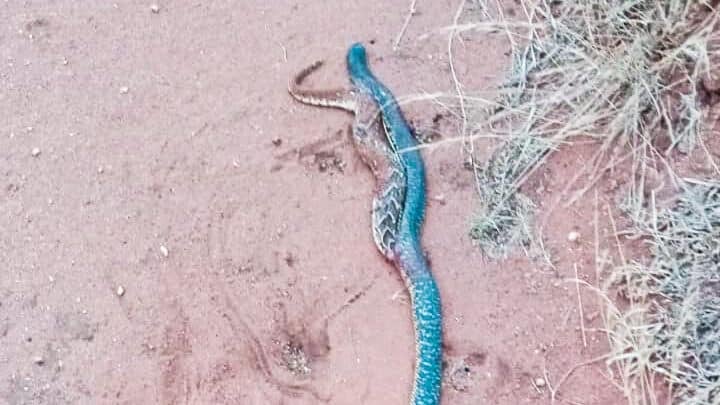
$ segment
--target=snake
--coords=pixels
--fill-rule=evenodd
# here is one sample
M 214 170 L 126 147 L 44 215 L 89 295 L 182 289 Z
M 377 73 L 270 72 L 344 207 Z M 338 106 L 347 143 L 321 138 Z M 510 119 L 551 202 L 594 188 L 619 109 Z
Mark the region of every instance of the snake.
M 424 163 L 413 131 L 404 116 L 394 95 L 371 71 L 365 47 L 360 43 L 354 43 L 347 50 L 346 61 L 352 89 L 326 90 L 315 90 L 304 88 L 301 83 L 322 65 L 323 61 L 318 61 L 298 73 L 289 83 L 288 90 L 292 97 L 305 104 L 343 109 L 355 114 L 351 132 L 353 143 L 361 158 L 374 174 L 376 187 L 372 203 L 372 233 L 375 244 L 381 254 L 397 268 L 409 294 L 415 335 L 415 359 L 413 383 L 410 405 L 437 405 L 440 401 L 442 377 L 442 318 L 440 292 L 421 244 L 421 235 L 426 203 L 426 179 Z

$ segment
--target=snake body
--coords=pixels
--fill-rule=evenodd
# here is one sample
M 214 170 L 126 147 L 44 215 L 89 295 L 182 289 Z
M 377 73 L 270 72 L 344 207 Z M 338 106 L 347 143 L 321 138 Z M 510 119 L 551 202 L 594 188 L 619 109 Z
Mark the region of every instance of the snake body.
M 299 88 L 301 81 L 321 65 L 317 63 L 298 74 L 289 88 L 291 95 L 302 102 L 315 105 L 339 108 L 354 112 L 353 139 L 360 155 L 372 170 L 377 180 L 377 190 L 373 199 L 372 218 L 372 228 L 374 240 L 381 253 L 397 267 L 410 294 L 415 331 L 416 349 L 415 371 L 411 399 L 411 405 L 439 405 L 442 368 L 442 321 L 439 291 L 421 246 L 421 233 L 426 202 L 425 187 L 425 171 L 421 153 L 415 148 L 418 144 L 391 91 L 373 75 L 369 67 L 365 49 L 362 44 L 357 43 L 350 47 L 347 54 L 347 66 L 353 89 L 349 91 L 340 90 L 319 92 Z

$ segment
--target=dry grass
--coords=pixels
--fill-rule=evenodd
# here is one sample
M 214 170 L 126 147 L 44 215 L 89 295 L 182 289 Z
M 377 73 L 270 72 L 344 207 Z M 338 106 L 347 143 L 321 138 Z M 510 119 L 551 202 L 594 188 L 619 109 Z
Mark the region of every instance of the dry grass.
M 556 147 L 581 136 L 596 139 L 600 145 L 591 163 L 593 176 L 603 173 L 623 159 L 632 159 L 632 166 L 638 180 L 633 186 L 629 200 L 637 204 L 642 203 L 643 181 L 648 166 L 662 163 L 667 155 L 676 149 L 687 153 L 697 142 L 701 124 L 700 99 L 696 84 L 710 73 L 709 43 L 718 19 L 717 14 L 700 12 L 703 6 L 691 1 L 673 0 L 661 6 L 650 0 L 619 1 L 595 0 L 549 6 L 546 2 L 524 2 L 524 12 L 529 21 L 524 27 L 532 27 L 523 34 L 507 31 L 513 47 L 513 63 L 500 99 L 492 105 L 492 111 L 471 121 L 471 131 L 505 136 L 506 140 L 487 164 L 477 170 L 477 178 L 483 189 L 486 206 L 472 232 L 473 237 L 488 251 L 500 250 L 509 241 L 527 241 L 528 235 L 519 238 L 520 217 L 526 217 L 528 205 L 518 200 L 517 190 L 529 173 Z M 467 103 L 486 107 L 488 101 L 465 96 Z M 473 24 L 464 24 L 462 29 L 471 29 Z
M 652 403 L 655 394 L 652 385 L 655 375 L 665 378 L 679 404 L 712 404 L 720 402 L 720 278 L 720 183 L 687 183 L 670 208 L 658 209 L 651 194 L 649 206 L 638 212 L 642 215 L 634 219 L 634 234 L 646 238 L 653 260 L 647 264 L 632 262 L 614 269 L 608 283 L 620 286 L 631 303 L 628 312 L 616 311 L 610 326 L 613 354 L 612 358 L 623 370 L 622 375 L 635 403 Z
M 709 1 L 673 0 L 583 0 L 579 1 L 521 1 L 525 23 L 508 23 L 490 0 L 471 3 L 483 11 L 485 21 L 477 24 L 457 22 L 452 31 L 503 28 L 512 44 L 513 63 L 498 100 L 491 101 L 462 94 L 464 136 L 498 136 L 504 139 L 484 166 L 473 164 L 483 207 L 470 234 L 489 256 L 503 256 L 513 244 L 528 246 L 533 239 L 530 232 L 533 203 L 517 191 L 524 181 L 558 146 L 589 138 L 598 146 L 584 177 L 592 180 L 577 186 L 578 175 L 568 186 L 580 189 L 569 198 L 568 205 L 589 191 L 598 179 L 622 165 L 629 168 L 631 184 L 619 207 L 634 223 L 627 235 L 645 240 L 652 258 L 648 263 L 625 258 L 613 265 L 608 257 L 598 257 L 608 283 L 602 293 L 611 288 L 623 290 L 628 301 L 621 308 L 608 299 L 604 318 L 611 347 L 608 365 L 617 373 L 629 404 L 657 404 L 657 383 L 664 380 L 674 397 L 673 404 L 720 404 L 720 190 L 718 184 L 679 177 L 674 168 L 673 157 L 689 153 L 699 144 L 718 177 L 718 166 L 703 143 L 705 103 L 702 84 L 720 58 L 718 24 L 720 14 Z M 674 197 L 660 205 L 647 178 L 666 172 L 667 187 L 677 191 Z

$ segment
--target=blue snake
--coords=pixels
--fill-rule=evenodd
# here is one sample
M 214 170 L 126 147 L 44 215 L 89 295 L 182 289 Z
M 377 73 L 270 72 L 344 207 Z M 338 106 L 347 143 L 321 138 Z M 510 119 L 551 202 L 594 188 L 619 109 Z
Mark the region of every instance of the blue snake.
M 425 169 L 421 155 L 417 149 L 418 143 L 395 98 L 389 89 L 374 76 L 369 67 L 364 45 L 357 43 L 348 48 L 347 65 L 353 91 L 328 91 L 322 92 L 300 89 L 299 85 L 306 76 L 319 67 L 320 62 L 299 73 L 289 88 L 291 95 L 302 102 L 315 105 L 341 108 L 355 113 L 356 119 L 353 129 L 353 136 L 361 156 L 372 169 L 378 181 L 378 191 L 373 202 L 373 235 L 378 248 L 398 268 L 410 295 L 415 330 L 416 350 L 415 372 L 411 400 L 412 405 L 439 405 L 442 370 L 442 321 L 440 295 L 421 245 L 421 231 L 424 218 L 426 199 Z M 378 139 L 379 134 L 384 134 L 384 139 Z M 378 130 L 381 123 L 383 131 Z

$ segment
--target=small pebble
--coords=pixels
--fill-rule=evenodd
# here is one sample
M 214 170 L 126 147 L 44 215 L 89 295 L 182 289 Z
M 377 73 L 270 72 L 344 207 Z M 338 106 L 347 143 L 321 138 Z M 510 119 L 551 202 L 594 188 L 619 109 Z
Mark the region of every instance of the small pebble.
M 45 359 L 41 356 L 34 356 L 33 359 L 33 363 L 37 365 L 41 366 L 45 364 Z
M 38 148 L 36 147 L 32 149 L 31 154 L 33 157 L 37 157 L 41 154 L 41 150 Z
M 127 94 L 129 91 L 129 87 L 125 86 L 124 86 L 119 89 L 120 94 Z
M 546 381 L 541 377 L 538 377 L 534 379 L 534 383 L 536 387 L 541 388 L 545 386 L 546 385 Z
M 278 137 L 272 140 L 272 144 L 277 147 L 281 145 L 282 143 L 282 139 Z
M 167 247 L 163 245 L 160 246 L 160 251 L 163 257 L 167 258 L 169 255 L 169 251 Z
M 104 168 L 103 166 L 99 166 L 97 170 L 98 174 L 102 174 L 104 172 Z
M 158 4 L 153 4 L 149 6 L 152 13 L 158 14 L 160 12 L 160 8 Z
M 125 288 L 122 286 L 118 286 L 116 290 L 116 293 L 118 297 L 122 297 L 125 293 Z
M 579 240 L 580 236 L 579 232 L 573 231 L 569 233 L 568 232 L 567 239 L 568 241 L 572 242 L 576 242 Z

